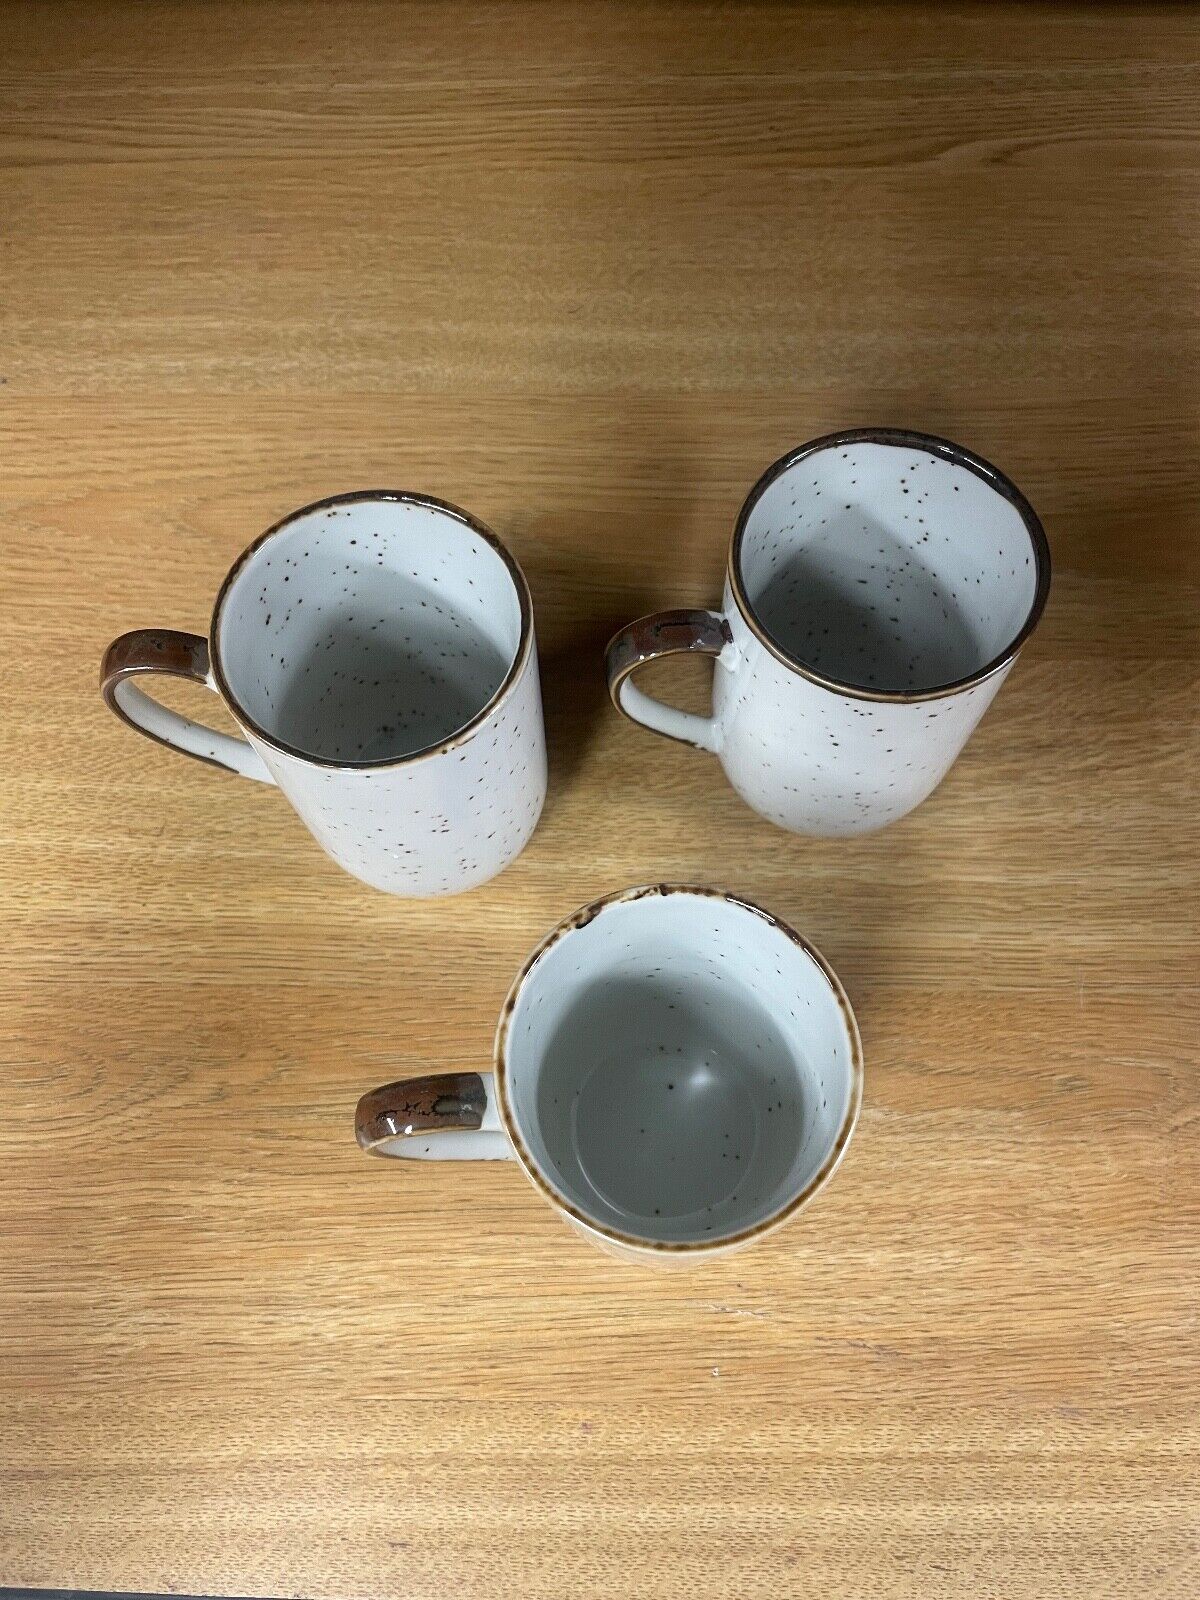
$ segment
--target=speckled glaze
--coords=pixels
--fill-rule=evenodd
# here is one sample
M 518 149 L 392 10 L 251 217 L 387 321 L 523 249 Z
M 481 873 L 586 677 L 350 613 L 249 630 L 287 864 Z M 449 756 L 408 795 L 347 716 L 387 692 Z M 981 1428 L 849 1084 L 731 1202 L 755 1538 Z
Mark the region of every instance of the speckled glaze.
M 320 844 L 347 871 L 376 888 L 401 895 L 436 896 L 467 890 L 493 877 L 520 852 L 536 826 L 546 791 L 546 756 L 531 604 L 525 578 L 510 553 L 485 527 L 452 505 L 416 495 L 377 491 L 326 499 L 286 517 L 237 560 L 218 593 L 208 638 L 164 630 L 141 630 L 114 641 L 101 668 L 101 690 L 114 711 L 141 732 L 212 764 L 279 786 Z M 141 690 L 147 675 L 160 672 L 193 678 L 220 694 L 246 737 L 226 736 L 160 705 Z
M 998 691 L 1044 608 L 1050 577 L 1049 551 L 1039 519 L 1014 485 L 991 465 L 948 441 L 897 430 L 858 430 L 816 439 L 775 463 L 749 494 L 734 529 L 721 612 L 668 612 L 641 619 L 616 635 L 606 655 L 610 690 L 618 710 L 653 730 L 717 754 L 731 784 L 754 809 L 786 829 L 838 836 L 877 829 L 905 815 L 936 788 Z M 712 716 L 696 716 L 652 700 L 631 681 L 637 665 L 685 649 L 715 656 Z
M 496 1033 L 494 1072 L 409 1080 L 374 1090 L 360 1101 L 356 1117 L 357 1142 L 372 1153 L 426 1160 L 516 1157 L 534 1186 L 560 1215 L 592 1242 L 626 1259 L 672 1265 L 743 1247 L 784 1224 L 825 1184 L 846 1152 L 863 1095 L 861 1047 L 853 1013 L 836 976 L 808 942 L 755 905 L 712 889 L 653 884 L 608 896 L 565 919 L 533 952 L 510 989 Z

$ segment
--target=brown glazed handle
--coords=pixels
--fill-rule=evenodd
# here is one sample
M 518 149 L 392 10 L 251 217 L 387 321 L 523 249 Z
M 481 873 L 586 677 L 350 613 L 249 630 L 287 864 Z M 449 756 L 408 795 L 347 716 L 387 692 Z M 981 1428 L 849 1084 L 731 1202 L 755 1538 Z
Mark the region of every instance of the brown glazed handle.
M 100 670 L 100 690 L 107 705 L 128 725 L 156 741 L 208 763 L 263 782 L 275 782 L 256 750 L 246 740 L 227 735 L 161 705 L 141 688 L 139 681 L 154 673 L 189 679 L 216 692 L 210 671 L 208 642 L 203 636 L 169 629 L 140 629 L 121 635 L 108 646 Z
M 367 1153 L 423 1159 L 484 1159 L 509 1157 L 513 1151 L 497 1115 L 492 1075 L 464 1072 L 402 1079 L 373 1090 L 361 1097 L 354 1116 L 357 1144 Z
M 657 658 L 676 653 L 700 653 L 719 658 L 732 646 L 732 635 L 723 615 L 707 610 L 678 609 L 660 612 L 637 620 L 618 632 L 610 641 L 605 652 L 609 692 L 615 707 L 631 720 L 665 736 L 714 753 L 720 747 L 716 720 L 671 707 L 643 693 L 630 679 L 637 667 Z

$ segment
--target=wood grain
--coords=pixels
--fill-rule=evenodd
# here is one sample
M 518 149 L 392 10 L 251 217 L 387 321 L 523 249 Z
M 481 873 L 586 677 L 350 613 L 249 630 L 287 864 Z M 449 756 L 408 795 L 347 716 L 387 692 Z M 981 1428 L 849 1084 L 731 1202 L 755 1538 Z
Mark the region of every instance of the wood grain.
M 0 10 L 0 582 L 0 1583 L 313 1596 L 824 1596 L 1183 1597 L 1200 1591 L 1197 990 L 1200 509 L 1200 15 L 1174 6 L 128 5 L 81 1 Z M 513 1168 L 404 1170 L 360 1155 L 351 1128 L 357 1095 L 391 1076 L 485 1066 L 499 1001 L 527 948 L 568 909 L 613 887 L 657 877 L 714 882 L 759 898 L 813 937 L 845 979 L 865 1032 L 866 1111 L 846 1165 L 817 1207 L 772 1243 L 689 1274 L 659 1275 L 612 1262 L 565 1231 Z M 137 624 L 200 628 L 229 560 L 262 526 L 317 495 L 368 484 L 418 488 L 466 504 L 510 539 L 534 585 L 551 743 L 551 801 L 532 846 L 500 880 L 462 899 L 424 906 L 372 895 L 328 864 L 278 797 L 140 742 L 101 707 L 94 678 L 107 639 Z M 879 421 L 943 431 L 1005 466 L 1046 519 L 1056 579 L 1043 628 L 940 793 L 884 835 L 840 844 L 785 836 L 740 805 L 708 759 L 631 729 L 607 707 L 600 650 L 611 630 L 647 608 L 712 601 L 736 504 L 770 459 L 827 427 Z M 673 693 L 701 692 L 686 663 L 663 670 Z

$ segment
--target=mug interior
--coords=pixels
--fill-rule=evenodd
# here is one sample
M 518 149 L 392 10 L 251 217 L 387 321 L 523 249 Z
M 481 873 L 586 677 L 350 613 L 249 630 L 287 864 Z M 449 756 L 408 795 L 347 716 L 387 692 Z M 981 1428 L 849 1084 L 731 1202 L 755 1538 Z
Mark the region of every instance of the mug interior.
M 847 1133 L 857 1104 L 858 1065 L 847 1016 L 822 966 L 793 935 L 758 910 L 709 891 L 659 888 L 630 892 L 582 913 L 554 935 L 535 957 L 516 994 L 501 1056 L 502 1095 L 527 1156 L 554 1192 L 587 1221 L 639 1243 L 712 1245 L 765 1224 L 807 1189 Z
M 851 434 L 820 442 L 773 467 L 747 503 L 735 535 L 734 566 L 753 619 L 786 658 L 832 684 L 878 693 L 910 694 L 957 686 L 1000 665 L 1033 623 L 1046 580 L 1045 540 L 1035 514 L 1007 479 L 979 459 L 943 441 L 894 433 L 872 438 Z
M 214 666 L 237 715 L 268 741 L 310 759 L 354 767 L 397 761 L 437 746 L 468 726 L 500 691 L 519 654 L 526 622 L 518 569 L 497 541 L 452 507 L 415 497 L 368 495 L 323 502 L 296 514 L 252 546 L 231 574 L 218 599 L 213 630 Z

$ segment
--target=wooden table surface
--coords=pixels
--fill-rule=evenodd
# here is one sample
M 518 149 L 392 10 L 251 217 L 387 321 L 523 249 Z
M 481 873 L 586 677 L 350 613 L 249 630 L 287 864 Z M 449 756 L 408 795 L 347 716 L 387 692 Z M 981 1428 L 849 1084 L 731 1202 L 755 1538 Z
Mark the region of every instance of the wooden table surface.
M 326 1597 L 1193 1596 L 1200 1590 L 1197 983 L 1198 579 L 1200 575 L 1200 13 L 1167 7 L 124 5 L 91 2 L 0 11 L 0 695 L 0 1583 Z M 665 1275 L 613 1262 L 565 1230 L 513 1166 L 406 1168 L 361 1157 L 350 1125 L 358 1093 L 391 1075 L 486 1065 L 498 1006 L 523 954 L 567 910 L 611 888 L 657 878 L 711 882 L 755 896 L 813 937 L 845 979 L 865 1034 L 866 1108 L 846 1165 L 816 1205 L 780 1237 L 722 1263 Z M 201 627 L 228 562 L 269 521 L 322 493 L 379 485 L 422 489 L 469 506 L 511 541 L 534 587 L 551 746 L 551 799 L 530 849 L 491 886 L 444 903 L 407 903 L 365 890 L 324 859 L 279 796 L 139 741 L 101 707 L 94 680 L 106 640 L 134 624 Z M 763 466 L 790 446 L 829 428 L 876 421 L 949 433 L 1009 470 L 1045 517 L 1057 570 L 1046 620 L 943 789 L 911 818 L 873 838 L 818 842 L 778 832 L 735 799 L 710 759 L 631 728 L 606 705 L 600 651 L 612 628 L 649 608 L 715 599 L 734 509 Z

